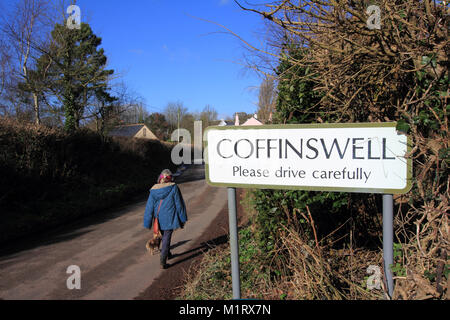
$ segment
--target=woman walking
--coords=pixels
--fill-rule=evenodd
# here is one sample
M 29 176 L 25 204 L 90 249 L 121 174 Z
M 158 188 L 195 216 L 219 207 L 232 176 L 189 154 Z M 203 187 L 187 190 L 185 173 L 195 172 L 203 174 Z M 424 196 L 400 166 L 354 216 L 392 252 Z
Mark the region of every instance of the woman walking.
M 165 169 L 161 173 L 156 184 L 151 188 L 149 197 L 146 206 L 144 217 L 144 228 L 151 229 L 155 217 L 157 217 L 162 235 L 162 244 L 160 256 L 160 263 L 162 268 L 166 269 L 169 265 L 165 262 L 172 257 L 170 250 L 170 244 L 173 231 L 179 228 L 183 228 L 187 220 L 185 204 L 178 186 L 173 181 L 171 170 Z

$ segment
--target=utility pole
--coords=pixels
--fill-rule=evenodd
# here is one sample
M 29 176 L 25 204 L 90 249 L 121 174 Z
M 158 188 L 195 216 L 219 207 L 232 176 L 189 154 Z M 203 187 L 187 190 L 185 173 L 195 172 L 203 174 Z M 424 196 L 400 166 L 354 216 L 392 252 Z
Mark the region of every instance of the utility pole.
M 178 135 L 178 144 L 180 141 L 180 130 L 179 132 L 180 126 L 180 108 L 178 105 L 177 110 L 177 123 L 178 131 L 177 129 Z

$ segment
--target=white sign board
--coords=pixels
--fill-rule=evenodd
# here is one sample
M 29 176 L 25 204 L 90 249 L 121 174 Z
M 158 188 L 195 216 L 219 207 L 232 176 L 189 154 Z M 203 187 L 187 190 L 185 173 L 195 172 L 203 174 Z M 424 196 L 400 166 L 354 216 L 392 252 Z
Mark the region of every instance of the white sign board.
M 408 192 L 411 187 L 411 160 L 405 158 L 409 144 L 407 136 L 396 132 L 396 123 L 358 123 L 350 124 L 279 125 L 244 127 L 209 127 L 205 134 L 207 148 L 205 152 L 207 182 L 214 186 L 272 189 L 298 189 L 302 190 L 400 194 Z

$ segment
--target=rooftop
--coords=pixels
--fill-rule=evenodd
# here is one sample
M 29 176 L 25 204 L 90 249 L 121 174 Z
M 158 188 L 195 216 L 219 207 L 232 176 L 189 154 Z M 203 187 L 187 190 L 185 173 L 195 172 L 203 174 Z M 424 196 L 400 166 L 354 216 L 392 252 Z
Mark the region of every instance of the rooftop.
M 142 124 L 134 124 L 132 125 L 123 125 L 117 126 L 109 132 L 109 136 L 131 137 L 133 137 L 146 125 Z

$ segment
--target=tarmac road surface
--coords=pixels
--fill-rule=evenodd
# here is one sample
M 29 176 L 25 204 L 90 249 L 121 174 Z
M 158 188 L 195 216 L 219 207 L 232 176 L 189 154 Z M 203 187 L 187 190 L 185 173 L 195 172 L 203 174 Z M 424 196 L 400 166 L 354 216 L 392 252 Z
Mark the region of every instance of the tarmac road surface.
M 12 252 L 0 254 L 0 299 L 11 300 L 71 300 L 75 299 L 100 300 L 124 300 L 133 299 L 151 285 L 154 279 L 161 275 L 159 260 L 159 254 L 152 256 L 145 250 L 145 244 L 151 235 L 151 231 L 144 229 L 142 225 L 146 201 L 141 201 L 102 216 L 95 221 L 72 227 L 68 230 L 46 235 L 45 239 L 33 240 L 24 247 L 16 249 Z M 190 245 L 201 235 L 218 214 L 227 204 L 226 188 L 214 188 L 207 185 L 204 179 L 204 166 L 196 165 L 186 169 L 176 180 L 180 188 L 187 207 L 188 221 L 184 229 L 176 231 L 172 238 L 172 252 L 175 256 L 189 249 Z M 69 289 L 67 283 L 75 285 L 75 273 L 67 273 L 68 266 L 79 266 L 80 274 L 80 289 Z

